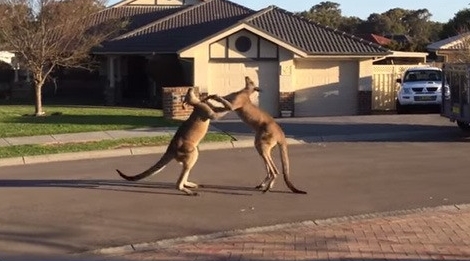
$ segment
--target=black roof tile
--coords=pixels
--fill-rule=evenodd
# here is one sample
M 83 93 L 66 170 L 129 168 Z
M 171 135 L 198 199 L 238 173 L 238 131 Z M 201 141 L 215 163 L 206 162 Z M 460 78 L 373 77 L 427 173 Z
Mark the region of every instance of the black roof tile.
M 92 19 L 92 24 L 98 25 L 102 23 L 111 19 L 126 19 L 130 22 L 126 27 L 122 33 L 126 33 L 153 22 L 164 17 L 171 15 L 188 7 L 186 6 L 152 6 L 124 6 L 108 8 L 101 11 L 94 15 Z
M 361 55 L 387 54 L 388 50 L 378 45 L 338 30 L 326 27 L 274 6 L 269 7 L 258 12 L 226 0 L 210 0 L 203 3 L 188 7 L 183 10 L 179 9 L 163 10 L 155 6 L 152 12 L 150 7 L 142 7 L 138 11 L 130 9 L 126 11 L 110 10 L 118 15 L 125 15 L 129 12 L 139 12 L 141 16 L 133 14 L 128 16 L 138 21 L 131 21 L 135 29 L 103 44 L 103 48 L 95 50 L 104 52 L 151 53 L 173 53 L 192 45 L 229 27 L 238 23 L 243 22 L 266 33 L 279 40 L 287 43 L 311 55 Z M 149 22 L 152 18 L 154 22 Z
M 194 6 L 193 6 L 126 34 L 104 44 L 105 50 L 109 52 L 118 52 L 124 50 L 127 52 L 176 52 L 222 30 L 235 24 L 241 20 L 254 13 L 255 11 L 229 1 L 221 0 L 211 0 Z
M 320 55 L 325 54 L 339 54 L 343 55 L 348 54 L 382 54 L 388 52 L 388 50 L 378 45 L 360 38 L 332 28 L 326 27 L 312 21 L 273 6 L 259 12 L 258 14 L 246 19 L 246 23 L 267 33 L 276 38 L 292 45 L 309 54 L 316 54 Z

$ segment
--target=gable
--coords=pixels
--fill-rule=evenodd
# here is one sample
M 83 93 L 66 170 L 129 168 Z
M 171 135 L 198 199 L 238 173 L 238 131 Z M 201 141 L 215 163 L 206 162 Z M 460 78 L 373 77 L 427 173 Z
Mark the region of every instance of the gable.
M 241 59 L 245 58 L 256 59 L 277 59 L 279 50 L 277 45 L 261 37 L 246 30 L 241 30 L 213 43 L 209 44 L 209 59 Z

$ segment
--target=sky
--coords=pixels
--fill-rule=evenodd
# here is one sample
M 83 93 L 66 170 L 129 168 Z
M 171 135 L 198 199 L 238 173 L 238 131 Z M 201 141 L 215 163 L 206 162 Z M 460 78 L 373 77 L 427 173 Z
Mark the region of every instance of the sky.
M 432 15 L 431 20 L 444 23 L 453 18 L 457 12 L 465 8 L 470 8 L 470 0 L 395 0 L 391 1 L 381 0 L 328 0 L 331 2 L 338 3 L 343 16 L 355 16 L 360 18 L 366 20 L 369 15 L 373 13 L 382 13 L 393 8 L 400 8 L 414 10 L 426 8 Z M 323 1 L 329 1 L 327 0 L 318 1 L 306 0 L 231 0 L 231 1 L 255 10 L 258 10 L 269 6 L 274 5 L 292 12 L 303 11 L 310 9 L 313 6 Z M 108 4 L 114 4 L 120 0 L 108 0 Z

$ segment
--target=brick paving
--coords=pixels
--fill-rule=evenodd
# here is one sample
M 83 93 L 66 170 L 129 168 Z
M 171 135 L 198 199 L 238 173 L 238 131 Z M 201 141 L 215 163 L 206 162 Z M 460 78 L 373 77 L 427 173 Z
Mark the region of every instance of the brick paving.
M 248 232 L 217 238 L 196 240 L 192 242 L 176 243 L 146 251 L 135 251 L 128 253 L 115 254 L 113 258 L 118 258 L 124 260 L 173 260 L 177 261 L 196 260 L 346 260 L 470 260 L 470 207 L 466 205 L 397 213 L 382 214 L 299 223 L 252 233 Z

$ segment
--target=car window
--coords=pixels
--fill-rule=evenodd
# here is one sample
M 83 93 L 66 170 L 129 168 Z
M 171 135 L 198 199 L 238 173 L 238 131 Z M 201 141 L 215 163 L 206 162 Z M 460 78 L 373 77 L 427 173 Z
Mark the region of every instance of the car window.
M 441 71 L 435 70 L 418 70 L 414 71 L 407 71 L 404 77 L 404 82 L 423 81 L 441 81 L 442 75 Z

